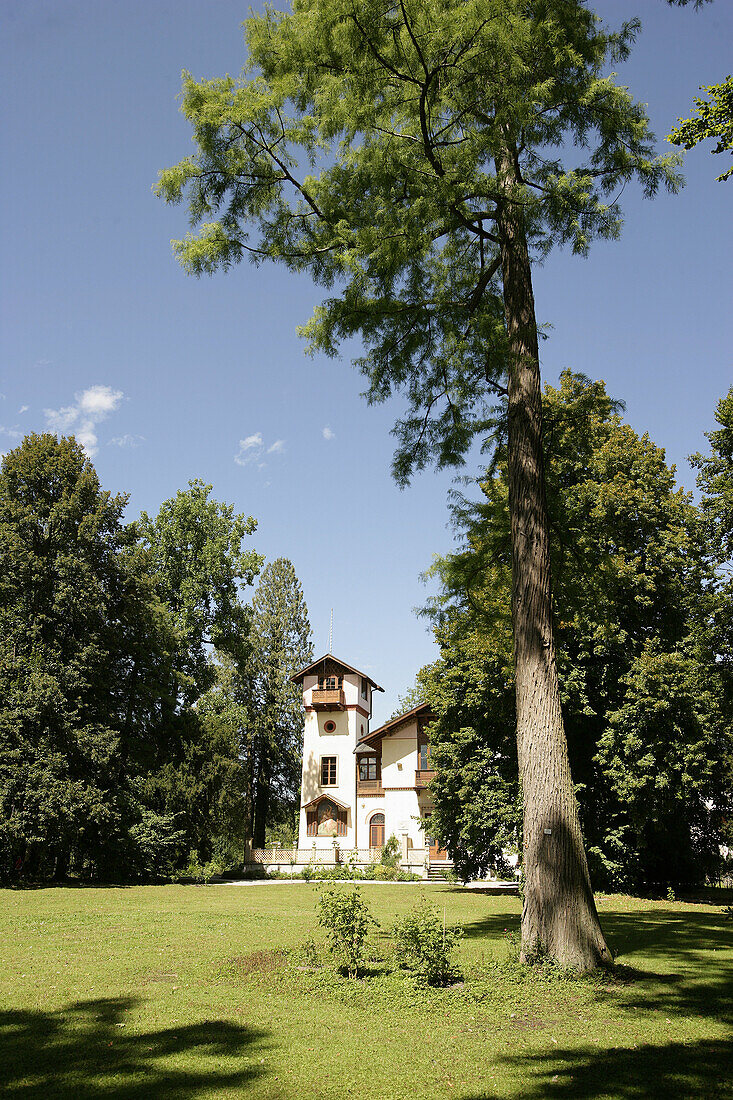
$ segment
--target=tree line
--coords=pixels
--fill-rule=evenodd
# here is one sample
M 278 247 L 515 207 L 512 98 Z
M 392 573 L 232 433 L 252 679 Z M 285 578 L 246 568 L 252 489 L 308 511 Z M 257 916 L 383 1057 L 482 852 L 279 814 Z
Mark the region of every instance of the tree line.
M 249 545 L 257 523 L 212 498 L 212 487 L 196 479 L 163 504 L 154 519 L 143 512 L 135 523 L 124 522 L 127 496 L 103 490 L 93 465 L 75 438 L 32 434 L 3 458 L 0 470 L 0 880 L 129 879 L 168 875 L 191 859 L 239 865 L 250 846 L 264 845 L 266 827 L 291 822 L 297 799 L 302 730 L 300 692 L 288 678 L 312 658 L 307 608 L 292 564 L 284 558 L 268 563 Z
M 733 388 L 718 405 L 709 454 L 691 456 L 698 471 L 699 502 L 678 486 L 661 448 L 622 421 L 620 404 L 610 398 L 603 383 L 566 371 L 557 387 L 545 386 L 543 397 L 554 611 L 559 677 L 571 765 L 594 885 L 598 888 L 642 891 L 695 886 L 716 877 L 722 868 L 721 846 L 733 847 L 733 494 Z M 457 869 L 468 877 L 503 868 L 504 849 L 523 849 L 521 805 L 514 734 L 516 720 L 510 603 L 511 565 L 506 448 L 500 437 L 492 465 L 480 481 L 478 500 L 455 494 L 451 513 L 462 546 L 432 565 L 441 590 L 427 609 L 441 652 L 436 663 L 421 670 L 411 702 L 430 701 L 438 717 L 431 733 L 435 769 L 433 827 L 446 843 Z

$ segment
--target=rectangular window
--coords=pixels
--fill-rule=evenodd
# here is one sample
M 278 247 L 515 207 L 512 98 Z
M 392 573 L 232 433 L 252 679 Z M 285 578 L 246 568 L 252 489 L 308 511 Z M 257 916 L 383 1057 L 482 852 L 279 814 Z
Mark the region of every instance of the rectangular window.
M 376 756 L 361 756 L 359 762 L 359 777 L 360 781 L 375 780 L 378 778 L 378 765 Z
M 419 765 L 419 770 L 423 771 L 431 769 L 430 756 L 430 743 L 423 742 L 420 746 Z
M 368 682 L 366 678 L 362 677 L 361 680 L 361 695 L 364 700 L 368 699 Z
M 337 784 L 337 756 L 323 756 L 321 759 L 321 786 L 332 786 Z

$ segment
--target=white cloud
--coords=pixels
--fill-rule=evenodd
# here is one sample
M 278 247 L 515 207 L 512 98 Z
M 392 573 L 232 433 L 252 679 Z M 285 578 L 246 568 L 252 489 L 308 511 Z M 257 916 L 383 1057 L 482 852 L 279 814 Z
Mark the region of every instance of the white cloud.
M 47 409 L 44 410 L 46 417 L 48 427 L 54 431 L 60 433 L 67 432 L 78 417 L 79 409 L 75 406 L 66 406 L 57 410 Z
M 241 466 L 256 465 L 257 469 L 263 469 L 267 466 L 264 460 L 266 455 L 276 455 L 283 454 L 285 450 L 285 440 L 278 439 L 268 446 L 266 445 L 261 432 L 257 432 L 245 438 L 239 440 L 238 449 L 234 457 L 235 463 Z
M 263 436 L 258 432 L 245 438 L 244 440 L 240 440 L 240 447 L 244 450 L 249 450 L 255 448 L 261 448 L 263 444 Z
M 120 436 L 109 439 L 107 446 L 111 445 L 121 447 L 135 447 L 144 441 L 145 437 L 127 433 Z
M 9 427 L 0 426 L 0 435 L 4 435 L 12 439 L 19 439 L 23 437 L 24 433 L 16 426 Z
M 19 415 L 24 413 L 28 411 L 29 410 L 29 406 L 24 404 L 19 408 L 18 413 Z
M 64 406 L 57 410 L 44 409 L 48 426 L 52 431 L 62 434 L 69 431 L 73 426 L 75 436 L 91 458 L 96 454 L 98 441 L 96 430 L 98 423 L 106 418 L 109 414 L 117 409 L 123 397 L 123 392 L 104 385 L 94 385 L 83 391 L 75 393 L 75 405 Z
M 335 439 L 335 434 L 329 426 L 324 426 L 322 430 L 322 435 L 324 440 L 329 441 Z
M 100 420 L 117 408 L 123 396 L 122 391 L 112 390 L 110 386 L 94 385 L 76 396 L 81 415 Z

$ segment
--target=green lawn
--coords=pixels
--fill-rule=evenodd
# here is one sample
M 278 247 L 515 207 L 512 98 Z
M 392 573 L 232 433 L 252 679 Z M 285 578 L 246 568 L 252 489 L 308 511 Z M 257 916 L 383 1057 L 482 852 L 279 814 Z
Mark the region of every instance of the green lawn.
M 383 932 L 374 937 L 369 973 L 354 982 L 338 977 L 328 967 L 308 967 L 308 954 L 300 949 L 310 936 L 322 943 L 315 921 L 316 886 L 242 886 L 47 889 L 0 892 L 2 1031 L 0 1094 L 7 1098 L 56 1097 L 73 1100 L 110 1096 L 131 1100 L 212 1097 L 402 1100 L 417 1098 L 569 1097 L 630 1098 L 732 1097 L 733 926 L 719 906 L 611 898 L 600 901 L 604 929 L 620 964 L 614 977 L 570 980 L 511 966 L 507 934 L 518 929 L 519 900 L 444 887 L 362 886 L 363 893 L 384 928 L 425 894 L 466 930 L 457 956 L 466 982 L 449 989 L 422 992 L 389 965 L 390 942 Z

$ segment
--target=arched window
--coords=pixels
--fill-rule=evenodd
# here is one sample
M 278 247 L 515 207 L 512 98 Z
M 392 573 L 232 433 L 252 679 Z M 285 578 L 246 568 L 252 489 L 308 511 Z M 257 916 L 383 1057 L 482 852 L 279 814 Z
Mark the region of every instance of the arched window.
M 383 813 L 374 813 L 370 820 L 369 834 L 370 840 L 370 848 L 380 848 L 384 846 L 385 838 L 385 818 Z

